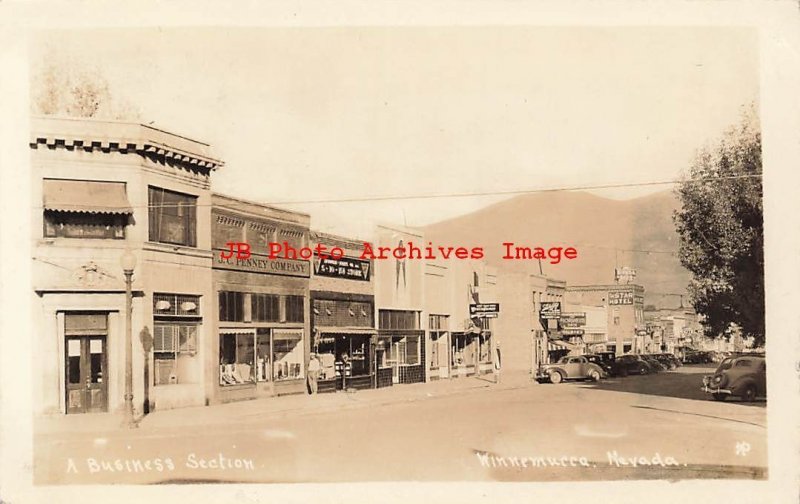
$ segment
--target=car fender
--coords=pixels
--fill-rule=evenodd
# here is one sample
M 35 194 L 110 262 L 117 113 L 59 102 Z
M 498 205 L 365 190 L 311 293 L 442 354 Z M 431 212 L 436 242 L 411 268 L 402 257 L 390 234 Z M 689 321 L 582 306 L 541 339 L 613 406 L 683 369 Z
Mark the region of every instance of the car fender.
M 563 368 L 557 367 L 549 367 L 544 370 L 544 374 L 548 374 L 554 371 L 559 373 L 564 379 L 570 378 L 567 372 Z
M 751 376 L 744 376 L 732 382 L 728 388 L 735 394 L 737 395 L 743 391 L 745 387 L 751 385 L 755 387 L 757 395 L 759 392 L 758 385 L 755 379 Z
M 587 373 L 587 377 L 588 375 L 588 371 L 591 370 L 597 370 L 600 374 L 601 377 L 608 375 L 608 373 L 600 366 L 594 363 L 589 363 Z

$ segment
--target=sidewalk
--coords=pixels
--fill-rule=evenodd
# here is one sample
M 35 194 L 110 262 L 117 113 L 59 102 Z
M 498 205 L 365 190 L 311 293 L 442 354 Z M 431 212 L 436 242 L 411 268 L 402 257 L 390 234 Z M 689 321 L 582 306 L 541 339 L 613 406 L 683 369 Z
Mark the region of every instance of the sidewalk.
M 181 408 L 153 412 L 140 420 L 138 429 L 128 430 L 121 429 L 122 416 L 116 413 L 57 416 L 36 419 L 36 433 L 44 434 L 121 432 L 134 435 L 179 428 L 219 425 L 244 424 L 262 419 L 297 414 L 309 415 L 330 413 L 343 410 L 403 403 L 439 398 L 459 394 L 466 394 L 483 390 L 510 390 L 525 387 L 534 384 L 527 372 L 503 372 L 500 384 L 495 384 L 493 374 L 474 377 L 440 380 L 424 383 L 396 385 L 379 389 L 319 394 L 315 396 L 301 394 L 242 401 L 216 405 Z

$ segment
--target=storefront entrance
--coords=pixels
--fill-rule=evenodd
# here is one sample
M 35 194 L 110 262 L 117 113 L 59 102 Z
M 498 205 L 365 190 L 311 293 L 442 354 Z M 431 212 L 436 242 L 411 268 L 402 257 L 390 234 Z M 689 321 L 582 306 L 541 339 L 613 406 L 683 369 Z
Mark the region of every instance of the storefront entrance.
M 82 413 L 107 412 L 108 408 L 108 384 L 106 338 L 102 336 L 67 336 L 66 341 L 65 381 L 66 385 L 66 410 L 67 414 Z

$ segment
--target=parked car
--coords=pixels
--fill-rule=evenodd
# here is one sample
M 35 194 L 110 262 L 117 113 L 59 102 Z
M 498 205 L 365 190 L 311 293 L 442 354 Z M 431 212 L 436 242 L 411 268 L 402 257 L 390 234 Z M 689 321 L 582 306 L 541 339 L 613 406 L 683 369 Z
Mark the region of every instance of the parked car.
M 650 366 L 653 372 L 661 372 L 666 370 L 666 367 L 654 356 L 650 354 L 640 354 L 641 358 L 647 362 Z
M 689 364 L 699 364 L 704 362 L 704 358 L 701 352 L 697 351 L 686 351 L 684 355 L 684 363 Z
M 674 370 L 678 365 L 670 358 L 669 354 L 651 354 L 650 356 L 655 359 L 667 370 Z
M 541 366 L 537 372 L 537 381 L 543 382 L 548 381 L 555 384 L 560 383 L 565 380 L 587 380 L 597 381 L 601 379 L 605 373 L 602 367 L 595 363 L 589 361 L 586 356 L 564 356 L 557 363 Z
M 745 401 L 753 401 L 758 397 L 766 397 L 766 359 L 761 356 L 748 356 L 730 357 L 723 360 L 712 375 L 704 376 L 702 390 L 712 395 L 715 400 L 723 401 L 729 396 L 736 396 L 741 398 Z
M 614 377 L 627 375 L 622 365 L 616 362 L 615 355 L 609 351 L 606 355 L 594 354 L 588 354 L 584 355 L 589 361 L 601 367 L 606 375 Z
M 615 358 L 620 364 L 627 374 L 638 374 L 642 375 L 652 373 L 653 371 L 652 366 L 640 356 L 636 354 L 628 354 Z
M 682 366 L 683 364 L 679 358 L 673 354 L 669 353 L 663 353 L 662 355 L 667 359 L 673 364 L 675 369 L 676 368 Z

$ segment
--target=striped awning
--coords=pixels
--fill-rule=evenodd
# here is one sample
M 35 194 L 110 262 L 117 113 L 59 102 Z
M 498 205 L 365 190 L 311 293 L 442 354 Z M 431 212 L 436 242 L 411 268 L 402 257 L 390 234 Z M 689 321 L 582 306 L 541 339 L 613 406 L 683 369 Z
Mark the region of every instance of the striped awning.
M 132 214 L 132 208 L 127 198 L 125 183 L 78 180 L 45 179 L 43 186 L 43 205 L 45 210 L 68 212 L 122 214 Z

